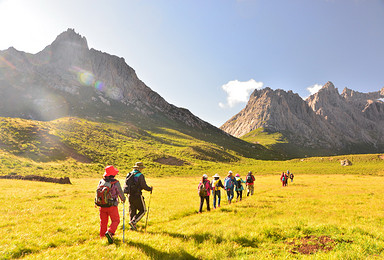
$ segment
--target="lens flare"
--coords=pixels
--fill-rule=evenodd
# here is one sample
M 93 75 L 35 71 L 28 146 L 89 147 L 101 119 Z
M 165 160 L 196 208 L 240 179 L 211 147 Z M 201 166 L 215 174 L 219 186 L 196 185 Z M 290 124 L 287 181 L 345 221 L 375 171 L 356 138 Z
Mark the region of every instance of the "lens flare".
M 80 72 L 78 76 L 79 77 L 79 81 L 83 84 L 87 86 L 92 86 L 94 84 L 95 80 L 94 76 L 91 72 L 85 71 L 84 72 Z
M 94 85 L 95 88 L 100 91 L 104 91 L 105 89 L 105 85 L 104 83 L 100 81 L 96 81 Z
M 17 68 L 10 62 L 2 56 L 0 56 L 0 67 L 9 67 L 13 69 Z

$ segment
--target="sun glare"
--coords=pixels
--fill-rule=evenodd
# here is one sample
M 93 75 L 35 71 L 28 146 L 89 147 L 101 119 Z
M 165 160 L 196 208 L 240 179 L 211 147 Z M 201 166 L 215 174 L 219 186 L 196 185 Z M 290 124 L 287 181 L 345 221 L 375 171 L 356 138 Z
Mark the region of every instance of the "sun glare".
M 26 51 L 26 52 L 35 53 L 43 49 L 44 45 L 53 40 L 47 34 L 47 30 L 53 26 L 52 21 L 48 20 L 43 11 L 39 9 L 34 1 L 10 0 L 0 1 L 0 25 L 0 35 L 1 39 L 0 44 L 0 50 L 7 49 L 12 46 L 19 50 Z

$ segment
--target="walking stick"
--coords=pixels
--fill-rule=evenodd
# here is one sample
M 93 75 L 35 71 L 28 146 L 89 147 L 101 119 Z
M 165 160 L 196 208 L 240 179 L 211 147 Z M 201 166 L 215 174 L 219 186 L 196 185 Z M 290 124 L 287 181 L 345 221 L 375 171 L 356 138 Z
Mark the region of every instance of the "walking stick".
M 123 242 L 124 244 L 125 232 L 125 202 L 123 202 Z
M 147 224 L 149 213 L 150 208 L 151 196 L 152 192 L 151 190 L 148 204 L 148 210 L 146 219 L 145 228 L 145 234 L 146 232 Z

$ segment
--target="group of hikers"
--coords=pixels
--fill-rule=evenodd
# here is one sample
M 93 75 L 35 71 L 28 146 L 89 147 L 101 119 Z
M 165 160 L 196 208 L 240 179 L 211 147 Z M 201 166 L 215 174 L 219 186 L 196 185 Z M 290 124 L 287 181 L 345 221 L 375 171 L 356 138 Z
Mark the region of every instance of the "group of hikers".
M 290 179 L 292 183 L 293 181 L 294 176 L 288 169 L 287 172 L 282 172 L 281 177 L 280 175 L 280 180 L 282 183 L 283 188 L 284 186 L 288 186 L 288 180 Z
M 142 219 L 146 212 L 146 207 L 142 191 L 143 189 L 152 193 L 154 187 L 149 187 L 146 182 L 144 175 L 140 172 L 145 168 L 142 162 L 136 162 L 131 172 L 127 175 L 123 189 L 119 182 L 115 177 L 119 171 L 113 166 L 107 166 L 103 175 L 103 179 L 99 181 L 96 193 L 95 204 L 101 208 L 99 208 L 100 218 L 100 238 L 106 237 L 111 245 L 114 241 L 113 237 L 120 222 L 120 218 L 118 210 L 118 197 L 124 204 L 126 200 L 124 193 L 128 195 L 130 222 L 129 220 L 130 229 L 136 231 L 137 229 L 136 224 Z M 111 223 L 108 229 L 108 223 L 109 218 L 111 219 Z M 123 216 L 125 213 L 125 205 L 123 211 Z
M 137 224 L 143 217 L 147 210 L 142 191 L 143 190 L 149 191 L 152 195 L 153 187 L 147 185 L 145 178 L 141 171 L 145 168 L 142 162 L 136 162 L 132 171 L 127 174 L 123 188 L 121 187 L 120 182 L 115 178 L 119 171 L 113 166 L 109 166 L 105 167 L 105 172 L 97 187 L 95 201 L 96 206 L 99 206 L 100 222 L 100 238 L 106 237 L 111 245 L 114 241 L 113 237 L 120 222 L 120 218 L 118 210 L 119 198 L 123 205 L 123 217 L 125 217 L 125 205 L 126 199 L 125 194 L 127 194 L 129 204 L 130 230 L 137 231 Z M 246 185 L 247 196 L 254 194 L 254 186 L 255 178 L 251 171 L 249 171 L 244 181 L 239 174 L 234 175 L 230 170 L 223 183 L 217 173 L 213 176 L 212 183 L 208 179 L 208 175 L 204 174 L 198 186 L 198 190 L 200 198 L 200 202 L 199 213 L 202 213 L 203 206 L 205 201 L 207 206 L 207 210 L 210 211 L 210 196 L 212 193 L 213 201 L 213 208 L 220 207 L 221 199 L 221 189 L 225 189 L 229 205 L 234 198 L 234 191 L 236 191 L 236 201 L 242 201 L 244 188 L 243 184 Z M 284 186 L 286 186 L 290 178 L 292 183 L 294 176 L 289 171 L 283 172 L 280 179 Z M 108 222 L 111 218 L 111 223 L 108 228 Z M 124 240 L 124 230 L 123 232 L 123 242 Z
M 246 177 L 245 182 L 238 173 L 234 176 L 232 171 L 229 171 L 227 176 L 224 180 L 224 185 L 222 182 L 219 175 L 217 173 L 211 178 L 213 178 L 212 182 L 209 181 L 207 174 L 204 174 L 198 186 L 198 191 L 200 198 L 200 202 L 199 213 L 202 213 L 202 209 L 205 201 L 207 206 L 207 210 L 210 211 L 210 198 L 211 192 L 213 197 L 213 206 L 215 210 L 216 206 L 220 208 L 221 198 L 221 188 L 225 190 L 227 195 L 228 202 L 230 205 L 234 197 L 234 191 L 236 191 L 236 201 L 241 201 L 244 189 L 243 183 L 247 184 L 246 185 L 247 191 L 247 196 L 254 194 L 254 184 L 255 178 L 250 170 Z

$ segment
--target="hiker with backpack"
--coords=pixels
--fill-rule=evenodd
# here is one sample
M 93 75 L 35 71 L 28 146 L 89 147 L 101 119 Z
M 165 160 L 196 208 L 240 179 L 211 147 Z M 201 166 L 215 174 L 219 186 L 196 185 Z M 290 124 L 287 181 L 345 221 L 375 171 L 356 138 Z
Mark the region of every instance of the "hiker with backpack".
M 291 180 L 292 183 L 293 181 L 294 175 L 292 175 L 294 174 L 288 171 L 290 170 L 286 171 L 288 172 L 288 175 Z
M 213 193 L 213 206 L 215 210 L 216 208 L 216 197 L 217 199 L 217 206 L 220 207 L 221 196 L 221 192 L 220 188 L 224 188 L 224 186 L 221 181 L 220 178 L 220 176 L 216 173 L 213 177 L 212 185 Z
M 95 204 L 101 208 L 99 208 L 100 216 L 100 238 L 107 237 L 109 243 L 112 244 L 115 233 L 120 222 L 120 218 L 118 210 L 118 197 L 124 204 L 126 199 L 125 197 L 119 181 L 115 179 L 116 174 L 117 176 L 118 170 L 113 166 L 105 166 L 105 172 L 101 181 L 100 179 L 97 189 L 96 193 Z M 109 218 L 111 219 L 111 223 L 108 229 L 108 223 Z
M 142 218 L 145 214 L 147 210 L 142 192 L 143 189 L 152 193 L 154 187 L 149 187 L 146 182 L 144 176 L 141 172 L 145 167 L 142 162 L 136 162 L 134 166 L 132 171 L 127 175 L 125 182 L 124 189 L 124 193 L 128 194 L 130 220 L 129 224 L 132 231 L 137 231 L 137 224 Z
M 249 171 L 247 176 L 246 179 L 247 195 L 248 197 L 251 193 L 252 196 L 254 193 L 254 184 L 255 178 L 252 173 L 253 172 Z
M 227 176 L 224 181 L 224 186 L 227 193 L 227 195 L 228 203 L 231 204 L 231 202 L 234 196 L 234 193 L 235 179 L 233 175 L 232 171 L 229 171 Z
M 280 179 L 282 183 L 283 188 L 285 186 L 286 186 L 287 177 L 285 173 L 286 172 L 282 172 Z
M 210 181 L 208 179 L 207 173 L 202 176 L 202 180 L 200 182 L 198 186 L 198 190 L 200 198 L 200 202 L 199 213 L 202 213 L 203 204 L 205 199 L 207 206 L 207 211 L 210 211 L 209 198 L 210 194 L 212 189 Z
M 236 174 L 235 181 L 235 190 L 237 194 L 236 202 L 240 199 L 241 202 L 242 198 L 242 193 L 244 189 L 243 185 L 241 184 L 243 183 L 247 183 L 243 180 L 242 179 L 239 174 Z

